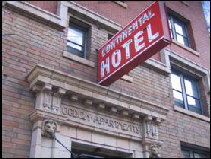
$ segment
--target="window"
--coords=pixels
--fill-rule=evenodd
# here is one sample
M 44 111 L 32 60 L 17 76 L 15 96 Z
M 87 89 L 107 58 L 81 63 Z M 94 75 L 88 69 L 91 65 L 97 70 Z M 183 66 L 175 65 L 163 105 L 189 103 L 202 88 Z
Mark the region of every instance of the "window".
M 192 77 L 183 73 L 180 72 L 173 69 L 172 68 L 171 81 L 175 105 L 179 106 L 185 109 L 195 112 L 199 114 L 203 114 L 203 112 L 200 100 L 200 96 L 198 86 L 198 81 Z
M 182 150 L 183 158 L 208 158 L 209 156 L 205 153 L 199 151 L 187 150 Z
M 176 40 L 178 42 L 189 47 L 190 46 L 188 36 L 187 30 L 187 26 L 186 23 L 179 19 L 175 16 L 171 15 L 168 15 L 168 20 L 171 34 L 171 38 Z
M 86 40 L 88 29 L 89 27 L 87 25 L 72 18 L 71 17 L 70 25 L 68 29 L 67 40 L 67 51 L 71 52 L 71 53 L 79 56 L 80 57 L 86 58 Z
M 181 151 L 184 159 L 185 158 L 209 158 L 210 154 L 209 153 L 209 149 L 207 148 L 196 145 L 191 144 L 183 142 L 181 142 Z

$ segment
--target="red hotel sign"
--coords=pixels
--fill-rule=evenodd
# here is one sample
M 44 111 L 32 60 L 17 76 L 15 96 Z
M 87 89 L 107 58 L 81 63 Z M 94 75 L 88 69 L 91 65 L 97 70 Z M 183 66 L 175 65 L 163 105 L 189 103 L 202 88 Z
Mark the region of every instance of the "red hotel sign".
M 113 36 L 98 52 L 98 82 L 99 84 L 107 86 L 114 82 L 134 68 L 136 67 L 155 54 L 160 50 L 169 44 L 171 40 L 167 20 L 166 14 L 165 7 L 163 2 L 156 1 L 143 11 L 134 19 L 120 31 Z

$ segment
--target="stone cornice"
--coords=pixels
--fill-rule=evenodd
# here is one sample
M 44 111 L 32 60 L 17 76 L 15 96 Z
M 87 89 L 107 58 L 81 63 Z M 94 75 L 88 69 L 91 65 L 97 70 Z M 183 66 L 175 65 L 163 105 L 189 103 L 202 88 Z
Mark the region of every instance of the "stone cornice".
M 77 96 L 81 96 L 86 99 L 91 99 L 95 103 L 102 103 L 109 106 L 114 107 L 120 110 L 126 110 L 133 113 L 137 114 L 141 116 L 151 116 L 157 120 L 162 119 L 162 120 L 166 119 L 166 114 L 167 116 L 168 109 L 160 105 L 147 101 L 127 95 L 114 90 L 109 89 L 109 87 L 101 86 L 95 83 L 72 76 L 64 73 L 60 71 L 49 68 L 42 65 L 36 65 L 27 76 L 27 80 L 30 84 L 30 88 L 35 91 L 41 85 L 47 84 L 57 88 L 61 88 L 72 94 L 76 94 Z

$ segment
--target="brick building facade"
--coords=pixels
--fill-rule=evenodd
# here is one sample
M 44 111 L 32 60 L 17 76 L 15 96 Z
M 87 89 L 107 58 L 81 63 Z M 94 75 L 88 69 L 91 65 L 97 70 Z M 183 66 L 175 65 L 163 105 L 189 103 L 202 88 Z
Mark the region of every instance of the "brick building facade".
M 76 154 L 82 154 L 105 157 L 151 157 L 155 155 L 162 157 L 207 157 L 210 152 L 210 37 L 207 30 L 206 23 L 200 1 L 176 1 L 172 2 L 166 1 L 168 20 L 172 37 L 172 43 L 149 59 L 142 65 L 135 68 L 108 87 L 100 86 L 97 82 L 97 50 L 113 35 L 120 30 L 145 8 L 150 5 L 152 1 L 47 1 L 43 2 L 33 1 L 5 1 L 2 5 L 2 131 L 2 153 L 4 157 L 72 157 L 68 151 L 48 135 L 49 131 L 55 133 L 56 137 L 69 149 Z M 77 35 L 77 38 L 72 38 L 72 35 Z

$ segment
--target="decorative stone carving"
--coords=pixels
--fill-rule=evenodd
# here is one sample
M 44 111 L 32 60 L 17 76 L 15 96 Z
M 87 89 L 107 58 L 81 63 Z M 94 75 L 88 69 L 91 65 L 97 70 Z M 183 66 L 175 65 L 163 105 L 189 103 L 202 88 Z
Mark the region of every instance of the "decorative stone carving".
M 36 85 L 32 87 L 35 89 L 33 89 L 36 93 L 36 98 L 35 109 L 46 110 L 44 111 L 51 112 L 56 114 L 60 114 L 61 99 L 62 95 L 66 93 L 66 90 L 61 88 L 56 88 L 56 92 L 53 88 L 52 85 L 48 84 L 45 83 L 44 85 L 40 87 Z
M 60 109 L 61 99 L 60 94 L 56 93 L 54 93 L 52 101 L 52 108 L 51 109 L 53 113 L 55 113 L 59 114 L 60 113 Z
M 161 149 L 160 145 L 156 144 L 152 144 L 151 146 L 150 144 L 150 152 L 149 157 L 152 158 L 160 158 L 160 149 Z
M 47 119 L 43 121 L 42 126 L 42 135 L 48 137 L 50 137 L 49 133 L 53 133 L 54 134 L 57 129 L 57 122 L 53 120 L 49 119 Z
M 41 94 L 43 95 L 44 98 L 43 101 L 43 109 L 49 111 L 51 111 L 52 95 L 53 94 L 46 92 Z
M 153 138 L 154 139 L 158 139 L 158 127 L 157 122 L 149 119 L 146 119 L 144 123 L 144 127 L 145 131 L 144 133 L 145 137 Z

